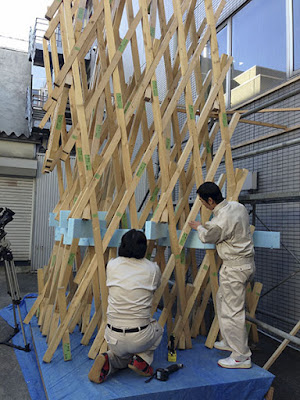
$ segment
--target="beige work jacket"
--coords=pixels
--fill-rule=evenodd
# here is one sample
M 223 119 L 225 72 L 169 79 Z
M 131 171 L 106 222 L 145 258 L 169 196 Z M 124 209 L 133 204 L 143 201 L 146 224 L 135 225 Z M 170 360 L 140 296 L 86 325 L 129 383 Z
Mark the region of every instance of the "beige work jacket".
M 205 224 L 205 226 L 200 225 L 197 229 L 200 240 L 204 243 L 215 243 L 218 254 L 224 263 L 228 262 L 232 265 L 240 265 L 246 263 L 253 262 L 254 250 L 252 236 L 250 231 L 249 216 L 245 207 L 237 202 L 224 200 L 216 206 L 213 211 L 213 218 Z

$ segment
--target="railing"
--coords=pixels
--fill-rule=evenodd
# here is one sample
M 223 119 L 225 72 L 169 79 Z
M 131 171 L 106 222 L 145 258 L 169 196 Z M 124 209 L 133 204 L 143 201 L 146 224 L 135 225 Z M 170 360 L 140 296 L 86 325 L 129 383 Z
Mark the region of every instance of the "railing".
M 45 32 L 47 31 L 49 25 L 49 21 L 46 19 L 40 18 L 36 18 L 35 24 L 33 29 L 31 28 L 30 27 L 29 40 L 28 56 L 30 61 L 34 60 L 34 55 L 36 48 L 36 44 L 42 45 Z M 55 35 L 56 39 L 57 47 L 60 48 L 62 47 L 62 43 L 60 31 L 59 26 L 55 31 Z
M 48 95 L 44 93 L 43 94 L 40 90 L 34 89 L 32 91 L 32 100 L 31 100 L 33 109 L 34 108 L 38 108 L 42 109 L 48 98 Z
M 45 114 L 43 107 L 47 100 L 48 96 L 44 89 L 32 89 L 30 94 L 30 88 L 27 88 L 27 96 L 26 113 L 26 117 L 28 121 L 30 132 L 31 132 L 33 127 L 37 121 L 41 121 Z M 67 104 L 65 115 L 67 125 L 72 125 L 70 108 L 68 102 Z

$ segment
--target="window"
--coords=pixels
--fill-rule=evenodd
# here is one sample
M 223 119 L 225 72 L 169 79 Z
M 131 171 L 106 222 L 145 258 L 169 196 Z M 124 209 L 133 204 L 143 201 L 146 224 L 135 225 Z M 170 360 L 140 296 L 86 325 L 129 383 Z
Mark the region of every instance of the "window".
M 46 82 L 46 75 L 45 68 L 40 66 L 32 65 L 32 105 L 35 107 L 42 108 L 47 99 L 48 93 Z
M 293 17 L 293 71 L 299 70 L 300 68 L 300 39 L 299 41 L 300 35 L 300 4 L 299 0 L 293 0 L 293 11 L 292 9 Z
M 232 69 L 231 92 L 231 107 L 259 94 L 279 84 L 286 79 L 286 21 L 285 14 L 286 0 L 253 0 L 232 17 L 232 55 L 234 59 Z
M 201 55 L 200 62 L 202 77 L 204 79 L 208 71 L 212 68 L 211 53 L 210 45 L 210 41 L 208 41 Z M 228 54 L 227 45 L 227 25 L 224 26 L 224 27 L 217 32 L 217 37 L 219 53 L 219 58 L 223 54 Z M 226 91 L 226 82 L 225 80 L 223 86 L 224 90 L 224 94 Z
M 218 45 L 219 49 L 219 53 L 220 57 L 222 54 L 228 54 L 227 45 L 227 24 L 225 27 L 218 31 L 217 36 Z

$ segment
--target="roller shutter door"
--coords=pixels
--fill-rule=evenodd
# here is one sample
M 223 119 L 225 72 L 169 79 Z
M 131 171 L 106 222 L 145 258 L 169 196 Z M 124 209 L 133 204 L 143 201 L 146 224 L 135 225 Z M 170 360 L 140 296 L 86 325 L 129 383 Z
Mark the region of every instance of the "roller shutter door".
M 31 260 L 31 248 L 32 226 L 34 183 L 34 179 L 29 179 L 18 177 L 10 177 L 0 176 L 0 207 L 6 207 L 15 212 L 14 219 L 4 226 L 7 233 L 7 238 L 11 243 L 11 248 L 15 261 L 24 261 Z

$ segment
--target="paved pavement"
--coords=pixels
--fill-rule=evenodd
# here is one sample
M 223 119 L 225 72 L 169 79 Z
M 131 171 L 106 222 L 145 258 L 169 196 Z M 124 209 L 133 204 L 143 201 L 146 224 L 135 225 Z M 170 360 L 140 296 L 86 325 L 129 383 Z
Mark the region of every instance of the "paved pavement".
M 300 352 L 287 347 L 270 369 L 270 370 L 276 377 L 273 384 L 275 390 L 273 400 L 300 400 Z M 7 400 L 30 400 L 30 396 L 20 368 L 13 349 L 0 344 L 0 399 Z M 260 342 L 252 350 L 253 352 L 252 361 L 262 367 L 279 345 L 278 342 L 260 333 Z M 27 293 L 37 292 L 37 275 L 30 273 L 17 273 L 22 298 Z M 3 267 L 0 267 L 0 309 L 11 303 L 11 298 L 7 293 L 5 273 Z M 14 330 L 7 325 L 5 321 L 0 316 L 0 341 L 5 340 Z

